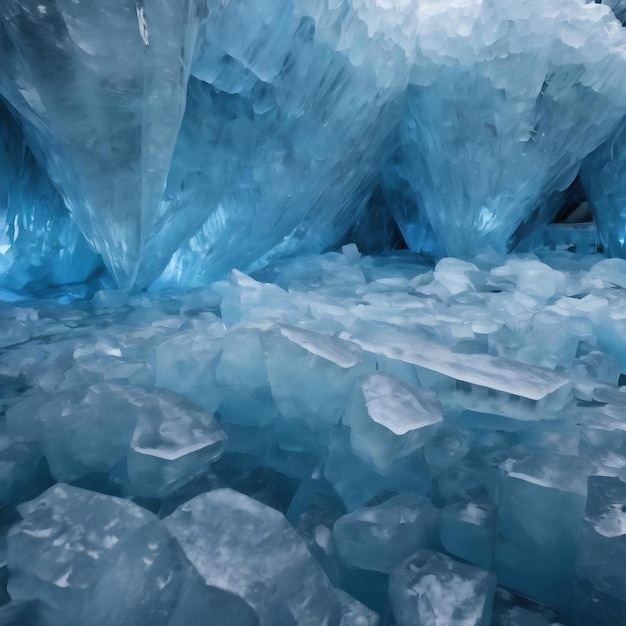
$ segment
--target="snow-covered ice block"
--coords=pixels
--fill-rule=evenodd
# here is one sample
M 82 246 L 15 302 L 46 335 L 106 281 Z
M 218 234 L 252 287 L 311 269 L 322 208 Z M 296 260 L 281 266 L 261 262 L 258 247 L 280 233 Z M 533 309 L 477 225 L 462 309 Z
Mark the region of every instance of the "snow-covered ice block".
M 433 549 L 437 547 L 439 513 L 427 498 L 404 493 L 393 497 L 376 506 L 360 509 L 342 517 L 335 522 L 333 532 L 337 548 L 342 560 L 348 567 L 389 573 L 402 561 L 418 549 L 427 548 Z
M 392 572 L 389 582 L 389 595 L 395 619 L 398 626 L 414 626 L 418 624 L 446 624 L 452 626 L 490 626 L 491 606 L 496 587 L 496 579 L 493 574 L 484 570 L 457 562 L 441 553 L 421 550 L 408 558 Z
M 209 588 L 215 588 L 231 595 L 251 609 L 255 624 L 259 626 L 274 626 L 278 624 L 297 624 L 301 626 L 333 626 L 339 622 L 341 609 L 332 587 L 298 535 L 280 513 L 242 494 L 226 489 L 219 489 L 199 496 L 180 506 L 165 522 Z
M 434 434 L 442 421 L 441 407 L 435 392 L 405 384 L 391 375 L 382 372 L 367 375 L 358 380 L 353 393 L 349 408 L 343 418 L 343 423 L 350 427 L 350 439 L 353 450 L 366 461 L 373 464 L 378 471 L 384 473 L 395 460 L 413 454 L 427 443 Z
M 54 394 L 36 394 L 11 407 L 8 413 L 9 432 L 40 445 L 46 457 L 53 477 L 60 481 L 74 481 L 94 473 L 108 473 L 126 459 L 125 474 L 122 479 L 129 493 L 146 497 L 164 497 L 204 471 L 209 463 L 221 454 L 225 436 L 213 416 L 170 391 L 154 388 L 110 385 L 103 383 Z
M 571 382 L 564 376 L 545 368 L 524 364 L 505 358 L 488 354 L 466 354 L 455 351 L 439 343 L 422 338 L 403 329 L 386 329 L 376 332 L 344 333 L 347 337 L 367 351 L 388 359 L 409 363 L 415 366 L 420 383 L 424 386 L 438 390 L 443 399 L 451 397 L 465 408 L 520 419 L 536 419 L 537 415 L 547 410 L 559 410 L 571 396 Z
M 35 500 L 19 507 L 24 519 L 13 528 L 9 537 L 8 560 L 10 573 L 9 590 L 13 600 L 37 600 L 52 608 L 54 612 L 45 615 L 45 626 L 125 624 L 177 626 L 194 619 L 194 611 L 208 609 L 202 602 L 202 588 L 195 571 L 174 539 L 155 515 L 129 501 L 84 490 L 58 483 Z

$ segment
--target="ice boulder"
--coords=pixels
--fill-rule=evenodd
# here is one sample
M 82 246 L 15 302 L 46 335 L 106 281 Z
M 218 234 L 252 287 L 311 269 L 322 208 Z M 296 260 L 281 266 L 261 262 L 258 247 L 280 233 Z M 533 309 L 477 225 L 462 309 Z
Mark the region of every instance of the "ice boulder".
M 335 522 L 333 532 L 337 549 L 343 561 L 348 567 L 389 573 L 403 560 L 420 548 L 437 548 L 437 541 L 439 513 L 428 499 L 405 493 L 393 497 L 376 506 L 360 509 L 342 517 Z
M 194 620 L 194 611 L 207 610 L 203 588 L 196 573 L 177 543 L 156 516 L 129 501 L 84 490 L 58 483 L 35 500 L 19 507 L 24 519 L 11 530 L 8 549 L 9 591 L 13 600 L 37 600 L 49 608 L 41 615 L 44 626 L 65 626 L 122 624 L 180 626 Z
M 490 626 L 493 599 L 496 587 L 496 577 L 491 573 L 472 566 L 460 563 L 440 553 L 424 550 L 420 550 L 408 558 L 392 572 L 389 582 L 389 595 L 395 619 L 398 626 L 414 626 L 418 624 L 444 624 L 452 626 Z
M 225 436 L 213 416 L 172 392 L 156 388 L 151 389 L 133 386 L 121 386 L 102 383 L 51 395 L 38 393 L 11 407 L 8 414 L 9 432 L 25 440 L 38 443 L 46 456 L 53 477 L 60 481 L 75 481 L 94 473 L 122 472 L 121 480 L 129 493 L 145 497 L 162 498 L 202 473 L 221 453 Z
M 416 4 L 415 50 L 404 117 L 399 130 L 400 142 L 401 177 L 409 183 L 415 202 L 409 214 L 401 195 L 392 207 L 409 247 L 417 250 L 422 246 L 420 229 L 411 230 L 412 223 L 422 223 L 422 210 L 449 254 L 469 258 L 488 246 L 502 251 L 514 246 L 536 227 L 549 223 L 553 209 L 546 200 L 552 193 L 565 190 L 576 177 L 580 162 L 612 133 L 626 111 L 626 89 L 620 77 L 626 67 L 626 33 L 607 6 L 576 0 L 549 3 L 539 0 L 520 3 L 499 0 L 494 2 L 424 0 Z
M 242 494 L 226 489 L 219 489 L 196 497 L 178 508 L 165 522 L 209 588 L 217 589 L 232 595 L 252 609 L 255 624 L 259 626 L 289 625 L 298 626 L 334 626 L 340 622 L 341 609 L 332 587 L 321 569 L 313 559 L 302 540 L 280 513 Z

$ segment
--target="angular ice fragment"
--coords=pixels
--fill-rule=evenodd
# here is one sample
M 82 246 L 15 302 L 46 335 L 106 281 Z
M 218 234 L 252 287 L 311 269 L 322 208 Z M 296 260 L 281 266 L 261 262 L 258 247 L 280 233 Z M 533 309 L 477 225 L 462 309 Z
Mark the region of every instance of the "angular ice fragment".
M 587 477 L 592 470 L 589 461 L 578 457 L 562 455 L 546 450 L 528 450 L 518 449 L 501 466 L 501 477 L 498 501 L 498 537 L 494 569 L 500 584 L 530 596 L 548 605 L 565 609 L 571 608 L 574 590 L 574 567 L 578 540 L 587 492 Z
M 386 328 L 377 334 L 360 332 L 354 334 L 346 333 L 347 337 L 367 351 L 386 358 L 414 365 L 421 384 L 437 390 L 442 397 L 452 395 L 457 402 L 466 408 L 487 413 L 500 414 L 519 419 L 536 419 L 537 413 L 543 410 L 557 410 L 565 404 L 571 394 L 571 383 L 566 377 L 547 369 L 524 364 L 500 357 L 487 354 L 462 354 L 433 341 L 425 339 L 404 330 Z
M 324 430 L 329 430 L 338 423 L 345 410 L 355 381 L 359 376 L 375 369 L 374 357 L 366 353 L 353 342 L 296 327 L 280 324 L 260 335 L 273 398 L 280 412 L 284 430 L 278 444 L 286 449 L 307 449 L 307 431 L 314 432 Z
M 421 549 L 407 559 L 392 572 L 389 583 L 389 595 L 394 615 L 398 626 L 414 626 L 418 624 L 478 626 L 490 626 L 491 606 L 496 587 L 496 579 L 494 575 L 484 570 L 457 562 L 442 554 Z
M 356 454 L 372 464 L 382 473 L 397 459 L 411 455 L 426 443 L 434 434 L 442 420 L 441 407 L 436 394 L 430 390 L 407 385 L 389 374 L 383 373 L 374 373 L 361 378 L 355 387 L 350 405 L 342 421 L 350 427 L 351 445 Z
M 8 565 L 10 570 L 9 591 L 14 600 L 38 600 L 52 608 L 54 612 L 44 623 L 48 626 L 66 626 L 124 624 L 173 626 L 185 623 L 183 619 L 193 619 L 193 610 L 198 610 L 194 595 L 202 592 L 197 576 L 179 546 L 156 516 L 129 501 L 64 485 L 58 483 L 34 501 L 19 507 L 24 519 L 13 528 L 9 537 Z
M 338 551 L 342 560 L 348 567 L 389 573 L 403 560 L 420 548 L 436 548 L 438 544 L 437 536 L 439 516 L 438 512 L 428 499 L 405 493 L 393 497 L 379 505 L 357 510 L 342 517 L 335 522 L 333 532 Z
M 446 551 L 455 556 L 487 570 L 491 569 L 495 550 L 496 532 L 496 506 L 486 498 L 475 497 L 471 498 L 466 498 L 449 503 L 441 513 L 441 542 Z
M 367 504 L 370 500 L 385 490 L 398 492 L 407 491 L 424 494 L 429 490 L 430 482 L 426 466 L 421 455 L 417 454 L 396 460 L 383 475 L 352 451 L 350 440 L 350 429 L 341 425 L 331 433 L 328 445 L 328 455 L 324 468 L 324 476 L 333 486 L 342 499 L 348 511 L 352 511 Z
M 118 386 L 101 383 L 85 388 L 78 388 L 52 395 L 41 394 L 28 397 L 9 409 L 7 417 L 10 431 L 41 445 L 53 476 L 59 481 L 74 481 L 90 474 L 110 472 L 126 457 L 126 474 L 124 481 L 129 492 L 146 497 L 164 497 L 202 472 L 208 463 L 217 458 L 221 453 L 225 435 L 211 415 L 174 393 L 166 390 L 127 386 Z
M 504 251 L 550 220 L 550 208 L 541 204 L 552 192 L 565 190 L 576 176 L 580 161 L 610 135 L 626 111 L 626 89 L 614 67 L 626 68 L 626 34 L 607 7 L 578 0 L 547 3 L 542 0 L 519 3 L 425 0 L 416 5 L 416 50 L 411 71 L 406 110 L 400 129 L 401 156 L 405 179 L 409 181 L 416 205 L 426 216 L 450 255 L 470 257 L 488 246 Z M 416 249 L 410 226 L 423 218 L 406 214 L 406 204 L 402 198 L 392 207 L 409 247 Z M 593 124 L 586 123 L 591 114 Z
M 336 589 L 335 592 L 341 604 L 342 614 L 339 626 L 380 626 L 381 622 L 379 616 L 341 589 Z
M 594 616 L 601 616 L 605 609 L 602 598 L 613 598 L 606 608 L 613 610 L 616 605 L 621 605 L 622 611 L 626 611 L 626 585 L 620 565 L 626 557 L 626 484 L 618 478 L 603 476 L 590 476 L 588 483 L 588 497 L 583 521 L 576 567 L 577 575 L 601 593 L 585 593 L 584 585 L 579 585 L 577 605 L 591 620 Z M 600 600 L 593 601 L 595 594 L 600 595 Z
M 341 611 L 332 587 L 298 535 L 280 513 L 242 494 L 226 489 L 219 489 L 196 497 L 178 508 L 165 522 L 208 587 L 220 589 L 233 595 L 253 609 L 257 626 L 274 626 L 278 624 L 297 624 L 301 626 L 332 626 L 339 622 Z
M 172 390 L 210 412 L 216 411 L 221 403 L 222 392 L 214 376 L 222 346 L 222 338 L 225 332 L 224 325 L 217 316 L 205 314 L 201 323 L 189 329 L 181 330 L 158 344 L 155 351 L 155 362 L 156 386 Z

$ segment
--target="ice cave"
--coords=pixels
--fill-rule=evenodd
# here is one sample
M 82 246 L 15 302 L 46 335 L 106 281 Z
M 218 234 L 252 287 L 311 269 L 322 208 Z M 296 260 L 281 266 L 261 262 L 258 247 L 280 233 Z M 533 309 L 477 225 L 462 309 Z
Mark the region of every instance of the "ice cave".
M 0 0 L 0 626 L 626 626 L 626 27 L 625 0 Z

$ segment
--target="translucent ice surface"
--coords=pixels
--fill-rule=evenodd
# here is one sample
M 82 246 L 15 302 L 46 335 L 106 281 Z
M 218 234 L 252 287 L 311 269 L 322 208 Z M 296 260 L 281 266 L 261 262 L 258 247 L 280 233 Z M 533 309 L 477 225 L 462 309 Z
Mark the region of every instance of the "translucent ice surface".
M 26 143 L 21 130 L 10 114 L 6 106 L 0 101 L 0 286 L 15 291 L 25 288 L 39 288 L 47 286 L 85 281 L 99 263 L 99 258 L 90 248 L 67 210 L 61 197 L 45 171 L 40 167 Z
M 304 626 L 330 626 L 338 623 L 341 612 L 340 605 L 328 580 L 307 549 L 304 543 L 280 513 L 246 496 L 227 489 L 221 489 L 196 497 L 176 510 L 166 521 L 166 525 L 181 544 L 190 561 L 195 566 L 207 585 L 231 594 L 251 608 L 254 621 L 248 622 L 264 626 L 279 624 L 296 624 Z
M 389 585 L 389 593 L 394 615 L 398 626 L 413 626 L 418 623 L 435 624 L 441 623 L 468 626 L 489 626 L 491 616 L 491 604 L 495 590 L 496 580 L 494 575 L 484 570 L 457 562 L 441 553 L 422 550 L 412 555 L 396 568 L 391 575 Z

